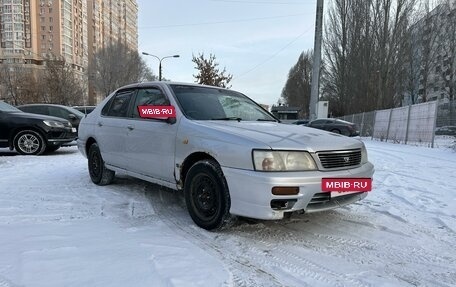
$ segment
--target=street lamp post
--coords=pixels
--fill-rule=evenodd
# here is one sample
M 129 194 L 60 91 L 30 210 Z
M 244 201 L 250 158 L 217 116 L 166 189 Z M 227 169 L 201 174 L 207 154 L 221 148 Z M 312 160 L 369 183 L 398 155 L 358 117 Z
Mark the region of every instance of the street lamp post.
M 162 79 L 162 60 L 166 59 L 167 58 L 177 58 L 181 56 L 179 55 L 175 55 L 167 56 L 160 58 L 158 56 L 151 54 L 150 54 L 146 52 L 142 52 L 143 55 L 155 57 L 158 61 L 159 59 L 159 81 L 163 80 Z

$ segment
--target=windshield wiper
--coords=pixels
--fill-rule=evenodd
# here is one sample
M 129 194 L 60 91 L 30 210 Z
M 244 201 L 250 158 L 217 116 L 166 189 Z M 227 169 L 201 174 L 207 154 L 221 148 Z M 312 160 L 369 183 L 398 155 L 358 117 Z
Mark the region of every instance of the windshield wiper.
M 221 118 L 214 118 L 210 120 L 223 120 L 227 121 L 231 120 L 235 120 L 239 122 L 243 119 L 242 118 L 236 117 L 225 117 Z
M 267 121 L 270 122 L 268 121 L 273 122 L 277 122 L 277 120 L 273 119 L 257 119 L 257 121 Z

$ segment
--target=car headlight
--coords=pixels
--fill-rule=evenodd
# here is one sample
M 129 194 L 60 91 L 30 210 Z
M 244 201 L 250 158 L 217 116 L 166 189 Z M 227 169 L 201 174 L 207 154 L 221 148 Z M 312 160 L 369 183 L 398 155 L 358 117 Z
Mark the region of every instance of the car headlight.
M 54 127 L 63 128 L 66 126 L 62 123 L 57 121 L 43 120 L 43 123 L 50 127 Z
M 364 144 L 363 145 L 361 151 L 361 164 L 364 164 L 368 162 L 368 157 L 367 150 Z
M 303 171 L 316 170 L 317 168 L 315 162 L 311 156 L 308 152 L 294 151 L 281 151 L 259 150 L 253 150 L 253 155 L 254 169 L 258 171 Z

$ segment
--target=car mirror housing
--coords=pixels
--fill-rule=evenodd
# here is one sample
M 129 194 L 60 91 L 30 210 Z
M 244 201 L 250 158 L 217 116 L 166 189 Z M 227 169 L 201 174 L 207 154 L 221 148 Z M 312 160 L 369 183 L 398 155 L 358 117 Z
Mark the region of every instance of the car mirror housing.
M 176 117 L 168 117 L 166 120 L 167 123 L 173 125 L 171 124 L 175 124 L 177 122 Z

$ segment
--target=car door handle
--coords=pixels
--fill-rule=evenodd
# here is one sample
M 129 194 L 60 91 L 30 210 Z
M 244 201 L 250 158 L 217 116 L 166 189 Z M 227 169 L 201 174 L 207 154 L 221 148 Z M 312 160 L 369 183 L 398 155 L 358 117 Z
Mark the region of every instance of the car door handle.
M 135 129 L 134 128 L 132 125 L 128 125 L 127 127 L 130 131 Z
M 98 126 L 101 127 L 103 126 L 102 122 L 98 122 Z

